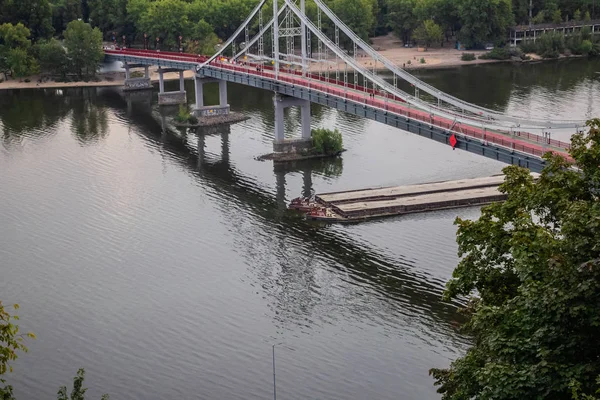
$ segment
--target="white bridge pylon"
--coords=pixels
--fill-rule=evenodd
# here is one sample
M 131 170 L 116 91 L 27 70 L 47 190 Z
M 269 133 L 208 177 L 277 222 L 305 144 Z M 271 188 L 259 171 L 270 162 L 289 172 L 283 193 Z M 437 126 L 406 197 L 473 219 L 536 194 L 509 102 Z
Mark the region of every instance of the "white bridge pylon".
M 554 129 L 585 129 L 585 120 L 539 120 L 509 115 L 472 104 L 445 93 L 411 75 L 377 52 L 357 35 L 334 14 L 322 0 L 273 0 L 272 12 L 265 6 L 268 0 L 261 0 L 243 23 L 215 55 L 197 68 L 200 69 L 219 57 L 227 56 L 239 61 L 252 60 L 273 65 L 276 78 L 283 64 L 283 72 L 294 67 L 301 68 L 303 76 L 310 80 L 314 74 L 337 80 L 337 84 L 347 86 L 349 75 L 353 80 L 353 87 L 360 85 L 366 90 L 368 86 L 390 98 L 399 98 L 415 108 L 426 111 L 432 115 L 443 117 L 453 121 L 492 130 L 521 130 L 531 132 L 547 133 Z M 316 6 L 316 24 L 306 13 L 306 1 L 312 1 Z M 398 88 L 398 80 L 407 82 L 416 89 L 414 96 Z M 348 49 L 343 49 L 340 43 L 340 33 L 345 36 Z M 327 17 L 329 24 L 326 34 L 322 24 L 323 15 Z M 372 69 L 363 65 L 364 57 L 371 61 Z M 418 97 L 422 91 L 430 96 L 429 100 Z M 269 21 L 264 24 L 263 15 L 266 11 Z M 364 54 L 363 60 L 359 60 L 359 48 Z M 265 53 L 265 44 L 272 49 Z M 281 52 L 282 42 L 285 46 L 285 51 Z M 391 83 L 383 77 L 392 78 Z M 250 39 L 250 30 L 255 35 Z M 295 50 L 298 43 L 301 51 Z

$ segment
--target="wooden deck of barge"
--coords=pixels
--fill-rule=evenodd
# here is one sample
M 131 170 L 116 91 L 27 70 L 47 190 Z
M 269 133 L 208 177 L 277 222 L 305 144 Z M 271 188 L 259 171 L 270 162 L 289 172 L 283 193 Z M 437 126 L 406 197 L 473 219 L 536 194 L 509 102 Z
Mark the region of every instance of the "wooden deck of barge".
M 489 177 L 429 183 L 413 185 L 365 189 L 322 194 L 316 195 L 313 210 L 307 214 L 307 218 L 331 222 L 355 222 L 366 219 L 420 212 L 487 204 L 498 201 L 502 201 L 507 197 L 498 191 L 498 186 L 504 182 L 504 175 L 498 175 Z

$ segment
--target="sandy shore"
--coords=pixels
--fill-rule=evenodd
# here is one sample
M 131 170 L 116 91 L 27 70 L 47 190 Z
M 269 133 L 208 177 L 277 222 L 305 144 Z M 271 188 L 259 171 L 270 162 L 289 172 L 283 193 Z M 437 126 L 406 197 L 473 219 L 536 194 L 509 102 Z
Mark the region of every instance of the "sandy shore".
M 40 76 L 37 75 L 28 77 L 31 82 L 24 82 L 25 78 L 17 79 L 10 79 L 0 83 L 0 90 L 38 88 L 59 88 L 82 87 L 93 87 L 124 86 L 125 75 L 124 72 L 109 72 L 97 74 L 98 81 L 81 82 L 57 82 L 53 81 L 39 82 Z M 159 76 L 156 67 L 150 67 L 150 77 L 152 82 L 158 82 Z M 175 80 L 179 79 L 179 74 L 175 72 L 164 74 L 164 80 Z M 183 76 L 187 79 L 193 78 L 195 72 L 191 71 L 185 71 Z

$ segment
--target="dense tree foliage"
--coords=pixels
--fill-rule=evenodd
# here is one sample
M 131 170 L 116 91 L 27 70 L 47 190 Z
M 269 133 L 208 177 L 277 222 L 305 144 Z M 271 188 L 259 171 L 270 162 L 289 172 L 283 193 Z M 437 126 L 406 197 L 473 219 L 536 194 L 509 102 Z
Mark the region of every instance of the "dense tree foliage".
M 132 45 L 174 50 L 181 47 L 187 52 L 212 53 L 219 41 L 225 40 L 236 30 L 256 4 L 256 0 L 0 0 L 0 23 L 8 23 L 14 26 L 20 23 L 31 31 L 28 39 L 34 45 L 52 38 L 63 39 L 69 22 L 80 20 L 101 31 L 102 39 Z M 332 10 L 363 39 L 393 31 L 406 43 L 420 42 L 426 45 L 444 45 L 443 37 L 448 42 L 452 38 L 459 40 L 468 47 L 481 47 L 487 43 L 503 44 L 508 36 L 508 28 L 515 23 L 529 22 L 529 0 L 324 0 Z M 589 0 L 535 0 L 532 11 L 533 22 L 559 22 L 571 19 L 588 21 L 596 16 Z M 37 56 L 35 45 L 30 50 L 20 47 L 9 54 L 5 51 L 0 62 L 0 66 L 18 75 L 36 72 L 36 63 L 30 56 Z M 593 38 L 574 47 L 566 46 L 574 54 L 595 54 L 600 52 L 598 41 Z M 334 36 L 334 27 L 325 16 L 321 27 L 330 38 Z M 307 1 L 307 12 L 312 20 L 316 20 L 317 11 L 315 3 Z M 343 33 L 340 38 L 342 46 L 351 51 L 353 46 Z M 44 62 L 44 69 L 57 74 L 60 68 L 49 68 L 48 62 Z M 252 35 L 257 31 L 256 23 L 251 30 Z M 555 55 L 557 51 L 550 51 L 546 55 Z M 267 38 L 266 48 L 271 48 Z M 265 18 L 271 18 L 267 10 Z M 6 67 L 10 60 L 12 67 Z
M 418 41 L 422 42 L 428 47 L 435 43 L 440 43 L 443 39 L 443 32 L 441 27 L 432 20 L 426 20 L 414 31 L 414 38 Z
M 461 28 L 459 34 L 459 39 L 468 47 L 484 44 L 489 42 L 498 44 L 502 43 L 506 40 L 508 29 L 513 23 L 512 6 L 510 0 L 458 0 L 458 12 L 461 18 Z
M 38 71 L 38 66 L 36 61 L 31 54 L 30 30 L 21 23 L 14 25 L 7 23 L 0 25 L 0 71 L 9 72 L 17 77 L 21 77 L 29 75 Z
M 466 355 L 454 361 L 448 370 L 435 369 L 431 371 L 445 400 L 484 399 L 570 399 L 574 392 L 593 393 L 597 388 L 596 380 L 600 371 L 600 203 L 600 118 L 589 122 L 590 132 L 573 135 L 571 152 L 576 168 L 572 168 L 563 158 L 549 154 L 544 157 L 549 163 L 536 182 L 527 170 L 513 166 L 505 168 L 506 179 L 500 190 L 508 195 L 507 201 L 485 207 L 477 221 L 457 219 L 460 262 L 447 286 L 446 297 L 472 296 L 467 312 L 470 317 L 466 327 L 474 340 Z
M 52 25 L 52 7 L 48 0 L 0 0 L 0 23 L 9 23 L 15 25 L 20 23 L 29 29 L 32 39 L 35 41 L 42 38 L 48 38 L 52 36 L 54 32 Z
M 102 49 L 102 34 L 97 28 L 93 28 L 88 24 L 82 21 L 76 20 L 69 23 L 65 32 L 65 44 L 70 63 L 74 72 L 79 78 L 90 77 L 95 75 L 99 65 L 104 56 Z
M 37 52 L 41 71 L 51 75 L 58 76 L 64 79 L 69 71 L 69 59 L 65 49 L 59 41 L 55 39 L 52 39 L 38 44 Z

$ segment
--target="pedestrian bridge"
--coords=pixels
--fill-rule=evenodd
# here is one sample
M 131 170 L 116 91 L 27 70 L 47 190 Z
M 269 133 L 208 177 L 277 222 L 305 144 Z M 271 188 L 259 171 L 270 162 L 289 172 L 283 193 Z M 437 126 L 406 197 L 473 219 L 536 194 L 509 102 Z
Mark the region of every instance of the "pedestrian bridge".
M 545 164 L 542 155 L 549 151 L 570 159 L 568 152 L 569 144 L 550 138 L 554 129 L 570 129 L 574 132 L 585 127 L 584 121 L 554 121 L 523 119 L 473 105 L 442 92 L 419 80 L 385 59 L 359 38 L 319 0 L 313 0 L 317 5 L 318 21 L 316 26 L 305 13 L 305 0 L 300 0 L 300 7 L 292 0 L 286 0 L 282 9 L 273 1 L 272 19 L 264 25 L 263 18 L 265 0 L 261 0 L 243 24 L 215 55 L 209 57 L 192 54 L 130 49 L 105 50 L 106 60 L 125 63 L 128 78 L 131 66 L 158 66 L 160 79 L 159 102 L 169 103 L 173 98 L 177 102 L 185 101 L 182 71 L 195 70 L 195 112 L 201 116 L 222 115 L 228 113 L 226 82 L 231 82 L 274 91 L 275 122 L 274 145 L 275 151 L 310 139 L 310 103 L 318 103 L 355 115 L 371 119 L 467 151 L 510 164 L 523 166 L 539 173 Z M 300 139 L 291 141 L 283 136 L 283 109 L 290 106 L 302 106 L 302 131 Z M 203 84 L 218 81 L 220 86 L 220 100 L 218 105 L 205 105 L 203 99 Z M 180 92 L 164 93 L 163 74 L 169 71 L 180 71 Z M 322 14 L 331 20 L 335 39 L 329 39 L 322 28 Z M 406 80 L 416 89 L 412 96 L 398 88 L 398 80 Z M 353 53 L 341 48 L 340 33 L 346 34 L 352 43 Z M 280 43 L 268 52 L 264 50 L 265 37 L 271 35 L 267 43 Z M 255 34 L 251 39 L 249 33 L 255 17 L 259 19 Z M 363 60 L 371 58 L 372 70 L 363 65 Z M 382 70 L 392 78 L 384 80 Z M 281 51 L 281 43 L 285 43 L 286 51 Z M 300 41 L 300 52 L 294 49 Z

